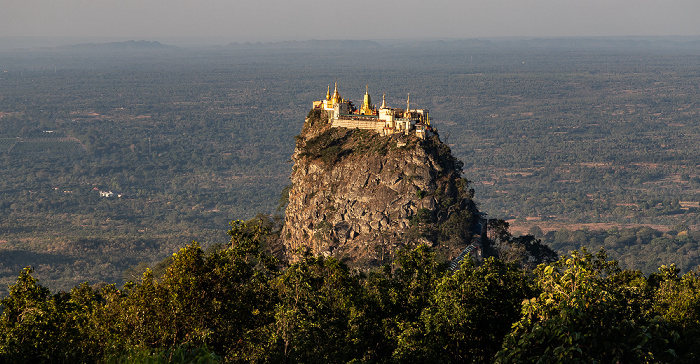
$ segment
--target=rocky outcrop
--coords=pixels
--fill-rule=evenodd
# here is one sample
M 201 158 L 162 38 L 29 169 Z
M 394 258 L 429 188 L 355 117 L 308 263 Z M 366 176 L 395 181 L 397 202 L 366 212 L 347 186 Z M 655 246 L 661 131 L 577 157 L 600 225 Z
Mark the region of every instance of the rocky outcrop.
M 357 129 L 331 128 L 321 111 L 312 111 L 306 119 L 292 158 L 294 163 L 282 237 L 288 255 L 306 246 L 314 253 L 334 256 L 355 265 L 368 266 L 380 264 L 391 259 L 398 248 L 408 244 L 426 243 L 434 247 L 447 258 L 454 256 L 470 242 L 477 211 L 472 201 L 473 190 L 468 189 L 468 181 L 461 178 L 461 163 L 452 156 L 448 146 L 441 142 L 437 134 L 424 140 L 412 135 L 381 136 L 375 132 Z

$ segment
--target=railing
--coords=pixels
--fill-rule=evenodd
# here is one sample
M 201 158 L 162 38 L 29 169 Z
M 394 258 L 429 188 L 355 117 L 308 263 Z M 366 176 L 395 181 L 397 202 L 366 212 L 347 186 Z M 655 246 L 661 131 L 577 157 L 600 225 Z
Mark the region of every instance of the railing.
M 474 242 L 465 248 L 457 257 L 452 260 L 450 264 L 449 269 L 453 271 L 456 271 L 460 266 L 461 261 L 468 255 L 481 246 L 481 242 Z
M 482 239 L 486 239 L 486 228 L 488 224 L 488 219 L 483 218 L 483 214 L 482 216 L 474 227 L 473 233 L 478 234 L 478 238 L 469 245 L 456 257 L 450 262 L 449 269 L 454 272 L 459 269 L 461 261 L 467 256 L 476 250 L 482 247 Z

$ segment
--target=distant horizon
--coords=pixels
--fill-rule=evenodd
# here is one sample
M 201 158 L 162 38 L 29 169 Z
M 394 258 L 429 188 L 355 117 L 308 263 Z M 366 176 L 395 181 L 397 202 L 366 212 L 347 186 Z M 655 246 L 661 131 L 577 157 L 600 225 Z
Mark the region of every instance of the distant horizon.
M 499 1 L 467 0 L 457 2 L 449 0 L 420 1 L 416 0 L 388 1 L 350 0 L 340 3 L 317 0 L 300 0 L 293 2 L 278 0 L 202 0 L 195 2 L 160 0 L 107 0 L 95 1 L 73 0 L 26 0 L 5 2 L 0 18 L 0 35 L 21 36 L 109 37 L 125 39 L 161 39 L 165 37 L 218 37 L 240 42 L 265 42 L 319 39 L 473 39 L 518 36 L 533 37 L 583 37 L 644 35 L 655 36 L 700 36 L 700 23 L 696 20 L 700 11 L 700 2 L 696 0 L 591 0 L 583 2 L 552 0 L 503 0 Z
M 481 37 L 432 37 L 400 38 L 295 38 L 281 38 L 253 40 L 243 40 L 222 36 L 149 36 L 139 37 L 117 36 L 0 36 L 0 49 L 16 48 L 55 47 L 85 44 L 97 44 L 118 42 L 141 41 L 158 42 L 165 45 L 172 45 L 184 47 L 193 46 L 225 46 L 231 44 L 268 44 L 318 41 L 323 42 L 345 41 L 360 42 L 367 41 L 381 43 L 423 42 L 438 41 L 448 42 L 478 40 L 499 42 L 500 41 L 556 40 L 576 39 L 583 40 L 664 40 L 680 42 L 687 41 L 700 41 L 700 34 L 696 35 L 613 35 L 607 36 L 603 35 L 597 36 L 503 36 Z

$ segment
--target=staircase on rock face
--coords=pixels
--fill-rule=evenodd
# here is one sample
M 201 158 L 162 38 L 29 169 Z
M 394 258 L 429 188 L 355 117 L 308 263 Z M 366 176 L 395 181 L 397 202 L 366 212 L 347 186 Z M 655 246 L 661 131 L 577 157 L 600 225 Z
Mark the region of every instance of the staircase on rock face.
M 468 246 L 455 258 L 451 261 L 449 268 L 450 270 L 455 271 L 459 268 L 461 262 L 464 258 L 465 257 L 470 254 L 474 251 L 479 248 L 481 248 L 481 246 L 480 242 L 474 242 Z
M 456 257 L 450 262 L 449 269 L 454 272 L 459 269 L 461 261 L 467 256 L 476 251 L 478 256 L 481 256 L 482 241 L 486 241 L 486 239 L 488 220 L 481 217 L 480 216 L 478 224 L 474 225 L 474 233 L 479 234 L 477 238 L 469 245 Z M 486 214 L 480 214 L 482 216 Z

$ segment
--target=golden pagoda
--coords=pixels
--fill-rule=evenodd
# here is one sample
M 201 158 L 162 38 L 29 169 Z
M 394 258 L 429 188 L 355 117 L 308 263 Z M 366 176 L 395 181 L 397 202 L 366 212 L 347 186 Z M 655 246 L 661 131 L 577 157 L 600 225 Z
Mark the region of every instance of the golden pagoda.
M 366 93 L 364 96 L 364 100 L 362 105 L 360 109 L 360 114 L 363 115 L 374 115 L 375 111 L 371 103 L 371 99 L 369 94 L 368 91 L 368 85 L 366 85 Z
M 338 94 L 337 83 L 336 81 L 334 92 L 330 99 L 328 103 L 328 108 L 332 108 L 337 104 L 342 102 L 343 100 L 339 93 Z

